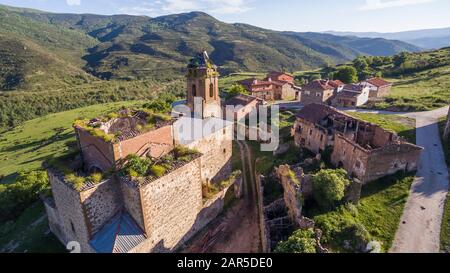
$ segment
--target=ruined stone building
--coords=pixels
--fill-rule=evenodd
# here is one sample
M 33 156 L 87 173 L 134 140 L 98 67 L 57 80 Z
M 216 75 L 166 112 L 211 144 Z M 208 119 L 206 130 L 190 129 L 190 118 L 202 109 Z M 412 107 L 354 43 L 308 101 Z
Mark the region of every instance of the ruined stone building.
M 338 80 L 334 81 L 328 80 L 314 80 L 302 86 L 300 101 L 305 105 L 313 103 L 321 103 L 330 105 L 335 95 L 342 90 L 344 84 Z
M 240 84 L 253 96 L 266 101 L 279 100 L 293 100 L 297 98 L 300 91 L 300 87 L 297 87 L 294 83 L 294 78 L 291 74 L 280 72 L 269 72 L 265 78 L 261 80 L 254 78 L 247 79 L 237 82 Z
M 321 153 L 327 150 L 331 151 L 331 162 L 337 167 L 345 169 L 351 176 L 358 179 L 364 183 L 401 171 L 412 171 L 417 170 L 421 152 L 423 148 L 408 142 L 397 135 L 378 126 L 352 117 L 334 108 L 321 104 L 311 104 L 304 107 L 299 113 L 292 132 L 297 146 L 303 147 L 315 153 Z
M 158 116 L 144 111 L 123 110 L 107 119 L 102 118 L 79 123 L 74 126 L 80 151 L 79 159 L 60 163 L 62 169 L 50 165 L 48 170 L 53 196 L 44 200 L 51 230 L 63 244 L 73 241 L 80 243 L 81 251 L 86 253 L 169 252 L 175 251 L 223 211 L 225 195 L 235 179 L 231 172 L 232 142 L 233 124 L 215 117 L 210 113 L 202 112 L 202 118 L 183 117 L 176 119 L 159 120 L 151 125 L 149 121 Z M 200 96 L 204 103 L 221 105 L 217 94 L 218 74 L 205 54 L 197 56 L 190 64 L 187 81 L 188 104 L 192 102 L 194 96 Z M 144 177 L 128 175 L 123 168 L 130 155 L 136 155 L 142 158 L 151 158 L 153 163 L 165 167 L 165 172 L 155 172 Z M 211 197 L 205 197 L 205 187 L 213 183 L 221 183 L 229 180 L 231 182 Z M 102 174 L 101 182 L 91 179 L 92 174 Z M 74 172 L 67 174 L 68 166 Z M 75 183 L 83 178 L 82 183 Z
M 444 135 L 445 137 L 449 137 L 450 135 L 450 110 L 449 108 L 449 113 L 448 113 L 446 126 L 444 131 Z

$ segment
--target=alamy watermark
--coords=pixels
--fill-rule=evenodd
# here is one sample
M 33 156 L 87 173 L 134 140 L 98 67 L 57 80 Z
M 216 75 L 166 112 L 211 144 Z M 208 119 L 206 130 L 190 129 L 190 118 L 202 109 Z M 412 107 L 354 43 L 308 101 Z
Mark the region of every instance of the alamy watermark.
M 186 105 L 178 105 L 173 107 L 172 112 L 172 116 L 181 117 L 179 121 L 175 124 L 175 130 L 176 138 L 182 143 L 188 143 L 210 135 L 220 130 L 233 126 L 235 132 L 231 134 L 224 134 L 223 137 L 228 138 L 233 138 L 230 140 L 248 140 L 261 142 L 261 151 L 269 152 L 274 151 L 279 147 L 279 135 L 280 111 L 278 105 L 267 106 L 265 105 L 246 107 L 242 105 L 228 105 L 223 108 L 219 105 L 209 104 L 203 107 L 203 98 L 195 98 L 194 101 L 193 109 Z M 204 116 L 212 118 L 202 119 Z

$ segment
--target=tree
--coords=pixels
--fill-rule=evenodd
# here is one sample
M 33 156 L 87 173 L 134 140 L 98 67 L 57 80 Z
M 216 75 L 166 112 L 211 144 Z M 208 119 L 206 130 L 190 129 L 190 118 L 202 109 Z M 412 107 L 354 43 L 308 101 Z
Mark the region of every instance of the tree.
M 228 94 L 227 95 L 227 99 L 233 98 L 234 97 L 240 94 L 244 94 L 248 95 L 249 93 L 242 85 L 238 84 L 234 84 L 229 90 Z
M 369 65 L 365 57 L 357 57 L 353 62 L 353 66 L 360 72 L 365 70 L 369 68 Z
M 335 76 L 335 78 L 342 81 L 343 82 L 348 84 L 357 82 L 358 78 L 358 74 L 357 70 L 353 67 L 349 66 L 341 66 L 343 67 L 339 67 Z
M 301 230 L 301 229 L 296 231 L 289 237 L 287 241 L 283 241 L 279 243 L 275 251 L 277 253 L 316 253 L 316 248 L 317 244 L 314 231 L 311 229 L 305 230 Z
M 405 63 L 407 62 L 409 56 L 407 52 L 403 52 L 399 54 L 394 56 L 393 59 L 394 64 L 396 67 L 400 67 L 401 66 Z
M 345 192 L 346 187 L 351 183 L 347 178 L 347 171 L 340 169 L 336 170 L 330 169 L 326 169 L 320 171 L 313 176 L 313 192 L 314 198 L 319 205 L 321 207 L 325 209 L 331 208 L 336 202 L 340 201 L 344 198 Z

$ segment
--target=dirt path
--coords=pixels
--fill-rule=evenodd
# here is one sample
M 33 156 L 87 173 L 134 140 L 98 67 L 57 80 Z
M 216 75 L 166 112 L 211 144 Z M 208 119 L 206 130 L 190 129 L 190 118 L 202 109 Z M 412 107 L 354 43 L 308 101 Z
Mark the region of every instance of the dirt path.
M 449 186 L 449 180 L 448 169 L 446 164 L 438 126 L 438 119 L 444 111 L 440 110 L 427 113 L 418 113 L 406 114 L 406 116 L 416 118 L 416 132 L 417 144 L 425 148 L 421 156 L 421 161 L 417 176 L 413 184 L 410 192 L 393 245 L 390 252 L 395 253 L 438 253 L 440 250 L 440 236 L 441 224 L 445 202 Z
M 244 142 L 238 142 L 241 151 L 242 169 L 244 177 L 243 190 L 243 196 L 232 207 L 228 209 L 224 215 L 215 221 L 204 231 L 193 240 L 188 248 L 182 252 L 207 253 L 256 253 L 260 252 L 260 248 L 261 242 L 259 228 L 259 222 L 256 199 L 255 198 L 253 166 L 249 150 Z

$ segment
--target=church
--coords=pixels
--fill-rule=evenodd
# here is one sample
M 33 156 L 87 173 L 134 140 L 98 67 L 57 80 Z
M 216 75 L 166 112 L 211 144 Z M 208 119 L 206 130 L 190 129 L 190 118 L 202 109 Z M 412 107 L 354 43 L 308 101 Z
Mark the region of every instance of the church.
M 44 199 L 50 229 L 64 245 L 78 243 L 82 253 L 129 253 L 174 252 L 184 246 L 186 242 L 203 229 L 223 211 L 226 196 L 231 194 L 238 199 L 242 181 L 240 172 L 232 172 L 231 159 L 232 155 L 233 123 L 222 119 L 219 92 L 217 67 L 213 64 L 206 53 L 196 54 L 187 67 L 187 95 L 186 106 L 193 111 L 192 115 L 159 120 L 151 124 L 147 124 L 159 116 L 144 111 L 122 110 L 116 115 L 75 123 L 74 127 L 80 154 L 69 162 L 60 161 L 58 165 L 65 166 L 63 170 L 53 166 L 47 166 L 53 196 Z M 152 160 L 150 171 L 143 176 L 126 171 L 127 162 L 131 157 Z M 99 182 L 91 178 L 100 173 L 102 178 Z M 196 109 L 196 104 L 201 104 L 200 110 Z

